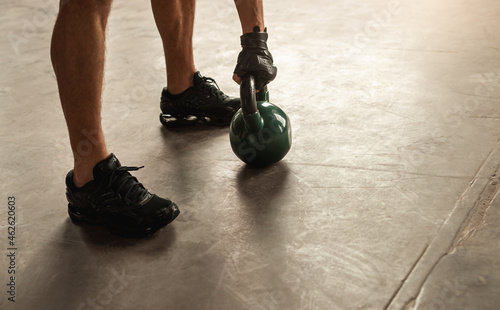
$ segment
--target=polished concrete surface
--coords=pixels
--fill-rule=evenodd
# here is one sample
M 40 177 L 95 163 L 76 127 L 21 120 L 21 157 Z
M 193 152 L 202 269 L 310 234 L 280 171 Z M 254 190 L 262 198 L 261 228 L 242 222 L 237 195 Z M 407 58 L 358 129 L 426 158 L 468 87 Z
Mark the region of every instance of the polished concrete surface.
M 500 36 L 500 2 L 483 0 L 406 1 L 388 0 L 360 1 L 265 1 L 266 21 L 270 34 L 269 46 L 279 69 L 277 78 L 270 86 L 271 100 L 287 112 L 293 124 L 293 148 L 283 161 L 262 170 L 249 169 L 231 153 L 227 128 L 199 127 L 167 131 L 158 121 L 160 91 L 166 80 L 161 45 L 148 2 L 115 1 L 109 25 L 103 119 L 108 146 L 125 165 L 146 165 L 135 174 L 150 190 L 178 202 L 182 214 L 170 225 L 148 240 L 120 239 L 99 228 L 74 226 L 67 217 L 64 178 L 73 161 L 49 57 L 49 40 L 57 6 L 55 1 L 1 1 L 0 62 L 1 173 L 0 246 L 1 309 L 419 309 L 498 309 L 500 304 L 500 228 L 499 173 L 500 157 Z M 230 79 L 239 47 L 239 24 L 232 0 L 198 1 L 194 40 L 196 65 L 202 74 L 214 77 L 225 92 L 237 95 L 239 87 Z M 8 196 L 16 196 L 16 303 L 8 301 L 10 256 L 7 221 Z

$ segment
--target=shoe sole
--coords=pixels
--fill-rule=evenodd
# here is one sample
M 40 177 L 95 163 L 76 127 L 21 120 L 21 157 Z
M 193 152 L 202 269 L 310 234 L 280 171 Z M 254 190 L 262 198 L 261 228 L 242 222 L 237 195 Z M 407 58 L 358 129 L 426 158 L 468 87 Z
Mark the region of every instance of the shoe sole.
M 230 120 L 220 119 L 215 119 L 208 116 L 181 115 L 174 115 L 176 116 L 170 114 L 160 113 L 159 117 L 161 124 L 168 128 L 192 126 L 200 122 L 201 122 L 207 125 L 224 127 L 230 124 Z
M 166 226 L 172 222 L 180 213 L 178 206 L 174 203 L 172 203 L 172 214 L 171 218 L 167 221 L 162 223 L 155 224 L 144 227 L 124 229 L 123 227 L 118 227 L 109 222 L 103 221 L 93 214 L 86 214 L 79 211 L 72 204 L 68 204 L 68 213 L 73 223 L 78 224 L 97 225 L 104 226 L 112 233 L 121 237 L 128 238 L 145 238 L 149 237 L 162 228 Z

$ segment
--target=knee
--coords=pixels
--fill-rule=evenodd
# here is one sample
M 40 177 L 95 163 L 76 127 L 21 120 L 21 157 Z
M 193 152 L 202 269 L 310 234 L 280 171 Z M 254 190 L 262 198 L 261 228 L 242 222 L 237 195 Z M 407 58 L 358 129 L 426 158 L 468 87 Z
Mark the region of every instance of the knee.
M 59 14 L 66 14 L 71 15 L 75 17 L 99 18 L 105 22 L 109 14 L 111 8 L 112 0 L 60 0 L 59 9 Z

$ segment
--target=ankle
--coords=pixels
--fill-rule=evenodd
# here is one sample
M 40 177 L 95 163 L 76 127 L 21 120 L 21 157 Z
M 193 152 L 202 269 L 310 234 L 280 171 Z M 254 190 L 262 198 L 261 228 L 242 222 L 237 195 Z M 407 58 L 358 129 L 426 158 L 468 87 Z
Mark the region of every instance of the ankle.
M 89 174 L 88 170 L 78 169 L 74 169 L 73 174 L 73 182 L 76 187 L 79 188 L 83 187 L 86 184 L 94 179 L 93 177 L 93 173 L 91 171 Z
M 189 72 L 182 75 L 171 76 L 171 75 L 167 77 L 168 83 L 167 88 L 168 92 L 172 95 L 177 95 L 182 93 L 189 88 L 194 86 L 193 81 L 194 76 L 194 72 L 190 73 Z
M 174 96 L 182 94 L 184 92 L 189 88 L 194 86 L 192 80 L 190 83 L 171 85 L 172 84 L 168 84 L 167 88 L 168 92 L 171 96 Z
M 73 174 L 73 182 L 76 187 L 81 187 L 94 179 L 93 170 L 96 165 L 103 160 L 111 154 L 102 154 L 98 156 L 86 157 L 79 158 L 78 160 L 75 160 Z

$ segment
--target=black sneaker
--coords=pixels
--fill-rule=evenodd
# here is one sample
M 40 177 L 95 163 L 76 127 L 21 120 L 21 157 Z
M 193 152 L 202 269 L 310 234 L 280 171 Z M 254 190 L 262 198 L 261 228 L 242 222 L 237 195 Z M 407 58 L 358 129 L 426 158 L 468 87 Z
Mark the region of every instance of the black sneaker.
M 108 158 L 98 163 L 93 169 L 94 180 L 89 182 L 79 189 L 73 184 L 73 170 L 69 171 L 66 178 L 68 206 L 68 213 L 73 222 L 80 223 L 104 225 L 110 232 L 123 237 L 148 237 L 174 220 L 180 212 L 176 204 L 151 193 L 134 177 L 127 171 L 134 171 L 143 167 L 124 167 L 112 153 Z
M 202 76 L 198 71 L 194 74 L 193 81 L 194 86 L 189 88 L 182 93 L 177 95 L 173 95 L 169 93 L 166 87 L 162 91 L 160 107 L 162 111 L 160 115 L 160 120 L 163 125 L 167 127 L 175 127 L 193 125 L 198 122 L 201 121 L 209 125 L 225 126 L 229 124 L 233 116 L 240 107 L 240 99 L 231 97 L 224 94 L 219 88 L 214 79 Z

